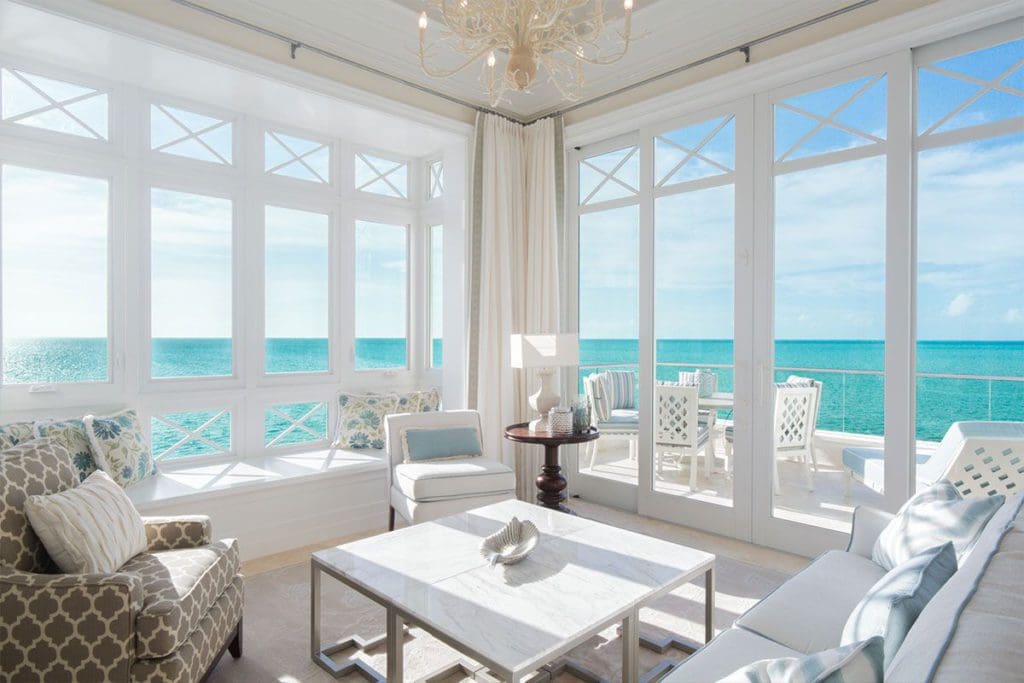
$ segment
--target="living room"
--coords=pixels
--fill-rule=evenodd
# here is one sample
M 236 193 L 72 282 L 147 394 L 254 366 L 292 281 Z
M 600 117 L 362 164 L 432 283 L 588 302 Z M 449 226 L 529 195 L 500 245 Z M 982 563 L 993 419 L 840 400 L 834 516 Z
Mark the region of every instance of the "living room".
M 1015 652 L 1024 644 L 1019 489 L 1024 480 L 1024 4 L 1018 0 L 364 0 L 0 0 L 0 680 L 8 681 L 806 681 L 1024 680 Z

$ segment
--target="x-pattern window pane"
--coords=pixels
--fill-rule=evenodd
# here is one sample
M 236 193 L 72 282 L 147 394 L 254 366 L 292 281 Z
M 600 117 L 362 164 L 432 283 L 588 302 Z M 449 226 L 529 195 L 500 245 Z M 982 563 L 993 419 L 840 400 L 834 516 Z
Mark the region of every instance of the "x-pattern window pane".
M 269 448 L 323 441 L 327 439 L 327 405 L 323 402 L 306 402 L 277 405 L 269 407 L 265 410 L 265 446 Z
M 102 90 L 36 75 L 13 69 L 2 69 L 0 73 L 0 89 L 2 93 L 1 117 L 4 121 L 99 140 L 108 140 L 108 93 Z
M 579 165 L 579 205 L 594 204 L 639 195 L 639 156 L 637 147 L 632 146 L 583 159 Z
M 265 171 L 271 174 L 326 184 L 330 183 L 330 148 L 328 144 L 267 130 L 265 134 Z
M 428 198 L 433 199 L 441 197 L 444 191 L 443 162 L 439 160 L 430 163 L 428 167 L 429 175 L 429 191 Z
M 229 121 L 161 104 L 152 104 L 150 111 L 150 144 L 153 151 L 163 152 L 192 159 L 228 165 L 232 164 L 233 126 Z
M 357 190 L 392 197 L 404 199 L 408 197 L 408 163 L 386 159 L 359 152 L 355 156 L 355 184 Z
M 857 79 L 835 86 L 790 98 L 775 105 L 775 160 L 781 162 L 885 142 L 886 133 L 886 79 L 884 74 Z
M 171 413 L 153 416 L 151 422 L 153 452 L 158 460 L 166 460 L 205 455 L 231 454 L 231 414 L 227 409 L 219 411 L 198 411 Z
M 688 126 L 655 137 L 655 176 L 658 187 L 670 185 L 731 173 L 734 169 L 735 127 L 733 115 L 728 115 Z
M 923 136 L 1020 117 L 1024 117 L 1024 38 L 1000 45 L 924 65 L 918 69 L 918 133 Z

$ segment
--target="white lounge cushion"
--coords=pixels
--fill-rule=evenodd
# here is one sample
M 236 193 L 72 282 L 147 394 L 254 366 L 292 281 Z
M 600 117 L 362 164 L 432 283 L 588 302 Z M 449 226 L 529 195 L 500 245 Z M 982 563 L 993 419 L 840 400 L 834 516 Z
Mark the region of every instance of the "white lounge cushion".
M 469 496 L 506 493 L 515 490 L 515 475 L 511 469 L 495 460 L 481 457 L 476 457 L 463 460 L 447 460 L 440 462 L 403 463 L 394 467 L 394 484 L 408 498 L 422 502 Z
M 104 472 L 97 470 L 77 487 L 55 494 L 30 496 L 25 500 L 24 509 L 33 530 L 40 539 L 51 557 L 64 574 L 102 573 L 107 574 L 115 572 L 131 558 L 146 550 L 148 543 L 143 521 L 123 489 Z
M 828 551 L 769 595 L 740 618 L 736 624 L 804 654 L 827 650 L 839 646 L 847 619 L 866 593 L 887 572 L 869 559 L 845 551 Z
M 1006 654 L 1024 650 L 1024 516 L 1024 494 L 1012 498 L 994 515 L 969 556 L 953 576 L 924 608 L 886 672 L 886 680 L 896 683 L 916 683 L 924 680 L 947 681 L 959 680 L 984 681 L 1016 680 L 1020 673 L 1018 658 Z
M 731 628 L 722 632 L 707 645 L 682 662 L 682 664 L 663 679 L 663 683 L 706 683 L 716 681 L 739 668 L 760 660 L 787 657 L 801 657 L 803 653 L 798 652 L 746 630 L 737 628 Z

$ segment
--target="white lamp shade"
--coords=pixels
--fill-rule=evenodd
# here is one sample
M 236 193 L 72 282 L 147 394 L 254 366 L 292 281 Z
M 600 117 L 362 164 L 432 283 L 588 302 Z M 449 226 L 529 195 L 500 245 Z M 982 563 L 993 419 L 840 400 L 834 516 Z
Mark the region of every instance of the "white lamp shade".
M 574 366 L 579 364 L 579 351 L 578 336 L 574 334 L 552 334 L 532 335 L 512 334 L 511 339 L 511 366 L 515 368 L 550 368 L 564 366 Z

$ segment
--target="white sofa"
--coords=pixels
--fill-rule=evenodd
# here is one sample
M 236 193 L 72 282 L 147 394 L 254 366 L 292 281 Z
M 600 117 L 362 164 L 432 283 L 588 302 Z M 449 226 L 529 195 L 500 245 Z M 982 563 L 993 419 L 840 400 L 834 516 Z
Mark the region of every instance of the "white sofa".
M 963 561 L 962 566 L 925 607 L 885 673 L 886 683 L 1023 681 L 1024 673 L 1019 654 L 1024 650 L 1024 518 L 1021 513 L 1024 497 L 1019 495 L 1009 499 L 993 516 L 972 552 Z M 893 515 L 862 506 L 855 511 L 853 532 L 847 551 L 827 551 L 740 617 L 735 624 L 681 663 L 662 680 L 667 683 L 711 683 L 748 664 L 765 658 L 798 657 L 838 646 L 846 619 L 869 588 L 887 572 L 870 559 L 874 541 Z

